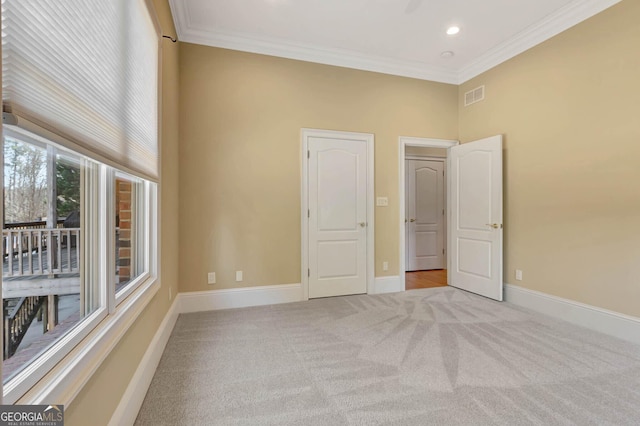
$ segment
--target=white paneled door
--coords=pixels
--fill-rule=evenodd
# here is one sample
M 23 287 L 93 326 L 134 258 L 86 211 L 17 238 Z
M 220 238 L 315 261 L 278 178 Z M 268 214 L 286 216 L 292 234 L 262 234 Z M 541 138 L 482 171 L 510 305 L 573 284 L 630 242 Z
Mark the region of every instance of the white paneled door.
M 406 235 L 407 271 L 441 269 L 445 268 L 444 243 L 445 228 L 444 187 L 444 161 L 426 160 L 406 160 Z
M 367 287 L 367 172 L 367 141 L 343 139 L 337 137 L 308 137 L 308 222 L 309 260 L 308 283 L 309 298 L 313 298 L 367 293 Z
M 451 264 L 448 272 L 450 285 L 497 300 L 503 300 L 502 262 L 503 258 L 502 241 L 503 237 L 502 220 L 502 135 L 456 146 L 450 149 L 450 183 L 449 192 L 451 211 L 450 242 L 448 247 Z

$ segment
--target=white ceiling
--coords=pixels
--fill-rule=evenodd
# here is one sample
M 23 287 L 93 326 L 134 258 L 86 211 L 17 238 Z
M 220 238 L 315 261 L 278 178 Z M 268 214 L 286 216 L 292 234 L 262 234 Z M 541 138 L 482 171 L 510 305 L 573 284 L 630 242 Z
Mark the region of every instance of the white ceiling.
M 169 0 L 180 41 L 257 53 L 442 82 L 459 84 L 528 49 L 615 4 L 621 0 Z M 455 24 L 462 29 L 457 36 L 446 36 L 446 28 Z M 456 54 L 448 59 L 441 56 L 445 50 Z

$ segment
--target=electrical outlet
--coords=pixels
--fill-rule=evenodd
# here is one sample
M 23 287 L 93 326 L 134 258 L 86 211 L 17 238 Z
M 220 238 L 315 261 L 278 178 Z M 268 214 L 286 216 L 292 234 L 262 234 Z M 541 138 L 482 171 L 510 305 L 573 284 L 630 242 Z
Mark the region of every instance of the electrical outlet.
M 384 261 L 382 265 L 383 272 L 384 271 L 388 271 L 388 262 L 386 261 Z
M 236 282 L 241 282 L 243 279 L 243 271 L 236 271 Z
M 523 279 L 522 276 L 522 270 L 516 269 L 515 272 L 515 279 L 519 281 L 521 281 Z
M 209 272 L 208 275 L 208 284 L 215 284 L 216 282 L 216 273 L 214 272 Z

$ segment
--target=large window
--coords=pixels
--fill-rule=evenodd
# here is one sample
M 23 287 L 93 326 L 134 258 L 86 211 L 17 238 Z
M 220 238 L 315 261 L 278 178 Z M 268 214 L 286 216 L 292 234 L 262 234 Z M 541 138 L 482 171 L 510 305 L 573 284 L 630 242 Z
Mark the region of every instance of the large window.
M 18 395 L 29 387 L 70 349 L 64 339 L 73 332 L 80 338 L 111 311 L 141 283 L 153 274 L 148 235 L 152 233 L 153 217 L 149 214 L 155 203 L 155 184 L 66 149 L 25 132 L 6 128 L 4 140 L 4 201 L 5 217 L 3 225 L 3 311 L 4 323 L 3 382 L 7 391 Z M 35 374 L 30 367 L 38 360 L 46 366 Z M 111 210 L 113 215 L 103 214 Z
M 157 258 L 158 108 L 159 30 L 145 0 L 30 1 L 2 0 L 3 96 L 4 213 L 3 218 L 3 391 L 5 403 L 69 402 L 47 400 L 64 381 L 60 375 L 77 373 L 79 365 L 89 365 L 92 348 L 110 344 L 117 329 L 127 323 L 123 318 L 133 318 L 157 287 Z M 70 386 L 83 380 L 73 379 Z

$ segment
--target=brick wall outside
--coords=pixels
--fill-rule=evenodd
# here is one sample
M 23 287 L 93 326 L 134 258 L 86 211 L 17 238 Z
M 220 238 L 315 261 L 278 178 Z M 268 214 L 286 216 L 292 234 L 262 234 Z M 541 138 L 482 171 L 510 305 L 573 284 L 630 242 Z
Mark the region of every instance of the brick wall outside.
M 119 282 L 122 283 L 131 280 L 131 260 L 132 206 L 132 182 L 117 179 L 116 182 L 116 198 L 117 214 L 119 219 L 118 262 L 117 268 L 119 276 Z

